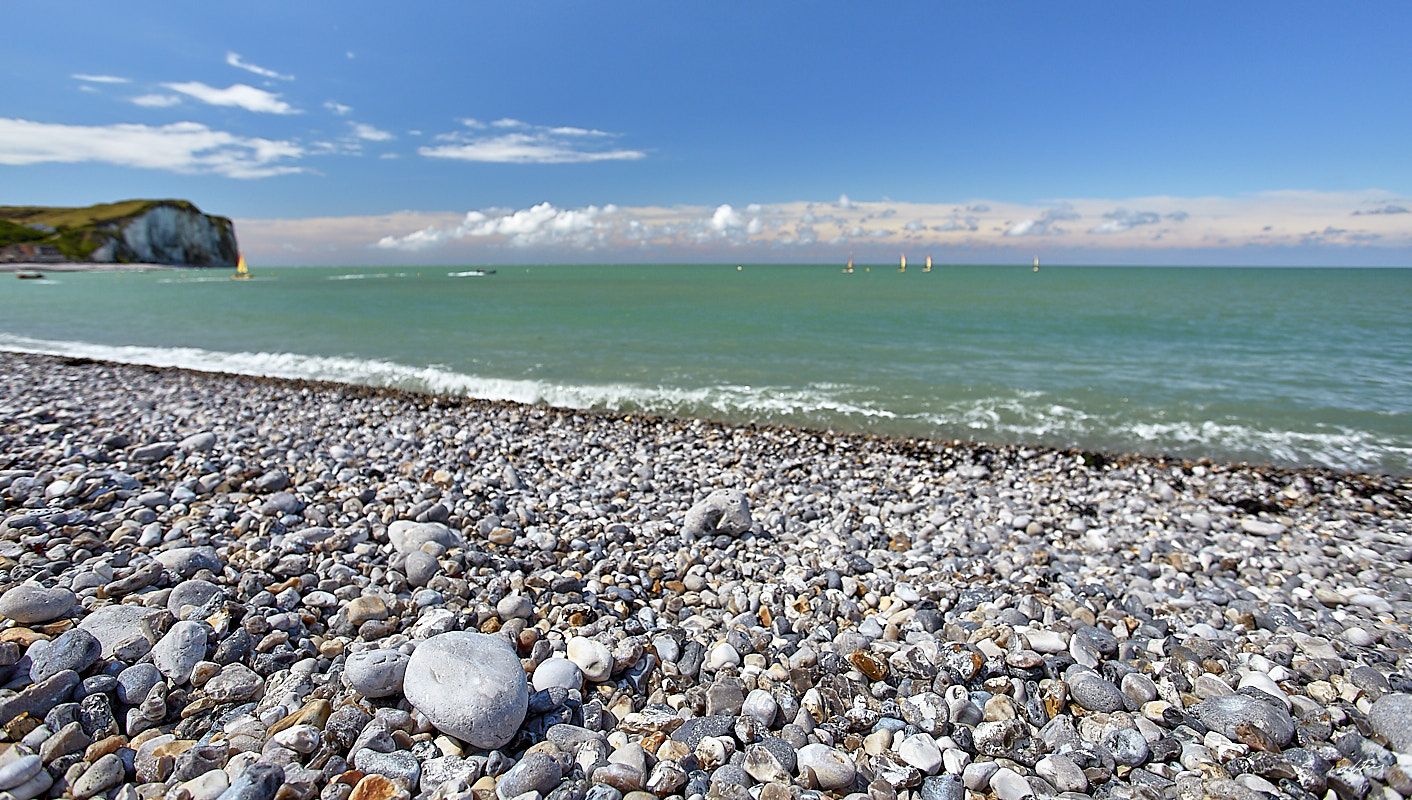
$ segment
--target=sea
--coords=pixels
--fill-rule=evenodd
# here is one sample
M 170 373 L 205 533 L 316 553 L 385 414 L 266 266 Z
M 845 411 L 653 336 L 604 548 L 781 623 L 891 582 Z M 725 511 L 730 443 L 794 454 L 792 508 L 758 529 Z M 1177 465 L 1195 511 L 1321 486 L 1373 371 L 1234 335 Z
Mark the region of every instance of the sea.
M 339 381 L 554 406 L 913 437 L 1412 475 L 1412 269 L 1274 268 L 937 266 L 930 272 L 873 263 L 845 275 L 839 265 L 636 264 L 258 268 L 251 280 L 233 281 L 226 270 L 62 273 L 24 282 L 0 275 L 0 349 L 237 373 Z

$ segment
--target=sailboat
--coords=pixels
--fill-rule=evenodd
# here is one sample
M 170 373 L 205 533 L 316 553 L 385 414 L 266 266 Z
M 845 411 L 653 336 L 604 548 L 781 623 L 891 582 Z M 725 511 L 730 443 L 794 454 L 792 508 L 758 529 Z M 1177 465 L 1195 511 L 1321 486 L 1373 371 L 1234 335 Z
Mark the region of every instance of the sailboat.
M 251 278 L 243 254 L 238 257 L 238 263 L 236 269 L 236 273 L 230 276 L 232 280 L 247 279 Z
M 847 266 L 841 271 L 846 274 L 851 274 L 854 272 L 853 259 L 852 255 L 850 254 Z
M 901 273 L 905 273 L 906 269 L 906 258 L 905 254 L 901 255 L 899 271 Z
M 922 272 L 932 272 L 932 260 L 929 254 L 926 258 L 926 262 Z
M 1038 272 L 1040 268 L 1039 265 L 1039 257 L 1036 255 L 1034 258 L 1032 272 Z

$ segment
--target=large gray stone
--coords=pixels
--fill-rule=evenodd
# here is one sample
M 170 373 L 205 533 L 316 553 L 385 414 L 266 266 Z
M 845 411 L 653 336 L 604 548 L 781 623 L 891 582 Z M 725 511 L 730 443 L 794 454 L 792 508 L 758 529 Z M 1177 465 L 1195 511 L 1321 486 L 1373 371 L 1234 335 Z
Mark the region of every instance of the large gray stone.
M 37 656 L 32 655 L 33 661 L 30 671 L 31 682 L 40 682 L 67 669 L 81 673 L 100 658 L 102 646 L 98 639 L 87 631 L 80 628 L 73 628 L 59 635 Z
M 692 538 L 722 534 L 735 536 L 749 531 L 753 525 L 747 497 L 740 490 L 716 490 L 689 509 L 683 521 L 682 534 Z
M 190 677 L 197 663 L 205 657 L 208 641 L 206 624 L 195 621 L 182 621 L 173 624 L 166 634 L 152 649 L 154 665 L 164 676 L 175 684 L 185 683 Z
M 1192 707 L 1193 713 L 1203 724 L 1234 741 L 1241 739 L 1235 729 L 1244 722 L 1272 738 L 1281 747 L 1287 746 L 1294 736 L 1294 724 L 1288 712 L 1280 706 L 1240 694 L 1230 694 L 1207 699 Z
M 1375 732 L 1384 737 L 1392 748 L 1401 753 L 1412 754 L 1412 694 L 1390 694 L 1382 697 L 1373 703 L 1368 713 L 1368 720 Z
M 428 542 L 435 542 L 449 549 L 464 546 L 464 541 L 460 535 L 441 523 L 435 522 L 417 522 L 406 520 L 399 520 L 391 523 L 388 528 L 388 536 L 391 543 L 398 552 L 406 554 L 420 549 L 422 545 Z
M 820 789 L 831 790 L 846 789 L 851 785 L 856 774 L 856 768 L 852 760 L 844 753 L 822 744 L 808 744 L 797 752 L 797 768 L 802 777 L 805 769 L 812 770 Z
M 500 748 L 512 739 L 523 721 L 528 707 L 528 683 L 519 658 L 505 639 L 484 634 L 461 631 L 453 631 L 428 638 L 418 645 L 406 667 L 403 690 L 407 700 L 437 728 L 474 746 L 489 749 Z
M 90 613 L 77 626 L 92 633 L 103 644 L 102 659 L 116 658 L 129 663 L 135 662 L 150 651 L 156 639 L 151 625 L 165 611 L 131 604 L 121 604 L 102 607 Z
M 200 570 L 205 569 L 215 573 L 220 573 L 222 568 L 215 548 L 210 546 L 177 548 L 154 554 L 154 559 L 168 569 L 184 578 L 189 578 Z
M 562 777 L 562 770 L 558 762 L 552 757 L 543 753 L 528 753 L 508 772 L 500 778 L 496 785 L 496 793 L 500 800 L 509 800 L 527 792 L 537 792 L 542 795 L 547 795 L 559 782 Z
M 33 584 L 20 584 L 0 595 L 0 615 L 24 625 L 45 623 L 56 620 L 64 616 L 74 607 L 77 598 L 71 590 L 60 588 L 47 588 Z

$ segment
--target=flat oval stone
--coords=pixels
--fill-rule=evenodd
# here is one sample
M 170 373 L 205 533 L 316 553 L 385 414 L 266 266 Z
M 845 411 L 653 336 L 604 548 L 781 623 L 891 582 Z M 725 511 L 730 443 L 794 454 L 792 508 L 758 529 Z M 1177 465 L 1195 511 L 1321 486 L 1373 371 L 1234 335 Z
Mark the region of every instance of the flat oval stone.
M 496 783 L 496 794 L 502 800 L 510 800 L 528 792 L 537 792 L 545 796 L 557 785 L 562 777 L 562 770 L 558 762 L 552 757 L 543 753 L 532 752 L 527 754 Z
M 405 673 L 410 657 L 400 651 L 391 649 L 376 649 L 350 654 L 345 662 L 344 679 L 353 689 L 366 697 L 375 698 L 402 693 Z
M 1072 700 L 1088 711 L 1101 712 L 1112 712 L 1122 710 L 1125 706 L 1125 696 L 1116 685 L 1091 670 L 1075 666 L 1066 671 L 1065 678 Z
M 534 671 L 532 682 L 535 690 L 540 691 L 554 687 L 558 687 L 572 690 L 580 690 L 583 684 L 584 676 L 580 668 L 569 659 L 554 657 L 545 660 Z
M 408 662 L 404 677 L 404 693 L 408 701 L 437 728 L 474 746 L 489 749 L 500 748 L 512 739 L 523 721 L 528 707 L 528 682 L 518 657 L 506 640 L 494 636 L 463 631 L 453 631 L 430 637 L 419 644 Z
M 72 609 L 77 600 L 76 596 L 71 590 L 60 588 L 47 588 L 32 584 L 21 584 L 10 589 L 0 596 L 0 615 L 24 625 L 50 622 L 63 617 Z
M 465 546 L 461 536 L 442 523 L 434 522 L 417 522 L 406 520 L 397 520 L 388 525 L 388 537 L 393 547 L 400 553 L 407 554 L 420 549 L 426 542 L 435 542 L 449 549 Z

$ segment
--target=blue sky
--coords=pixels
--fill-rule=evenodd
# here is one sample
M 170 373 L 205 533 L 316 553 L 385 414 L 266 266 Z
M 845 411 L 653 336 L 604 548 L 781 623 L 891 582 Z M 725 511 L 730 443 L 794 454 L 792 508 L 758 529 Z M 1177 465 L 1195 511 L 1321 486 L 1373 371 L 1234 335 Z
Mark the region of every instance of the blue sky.
M 822 261 L 934 256 L 943 261 L 1118 263 L 1412 265 L 1412 105 L 1411 6 L 1404 3 L 757 3 L 425 2 L 397 8 L 367 2 L 119 3 L 7 2 L 7 40 L 0 63 L 9 79 L 0 111 L 0 204 L 78 205 L 134 197 L 182 197 L 235 220 L 243 249 L 263 263 L 453 263 L 547 261 Z

